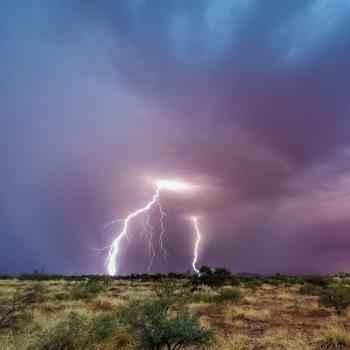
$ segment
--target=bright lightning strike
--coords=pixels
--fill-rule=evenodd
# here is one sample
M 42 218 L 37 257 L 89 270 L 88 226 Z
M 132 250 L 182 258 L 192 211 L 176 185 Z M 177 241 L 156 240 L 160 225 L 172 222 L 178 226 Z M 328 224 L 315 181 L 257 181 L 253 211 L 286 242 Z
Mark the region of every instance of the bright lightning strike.
M 201 272 L 197 269 L 196 265 L 198 258 L 198 250 L 199 244 L 201 240 L 201 235 L 198 224 L 198 218 L 196 217 L 192 217 L 192 221 L 193 221 L 196 234 L 196 240 L 194 248 L 194 255 L 192 265 L 194 271 L 198 274 Z
M 165 260 L 167 260 L 168 254 L 166 250 L 163 245 L 163 238 L 165 231 L 163 218 L 167 215 L 163 210 L 159 202 L 158 200 L 158 202 L 159 210 L 161 214 L 160 220 L 160 224 L 161 230 L 159 238 L 159 243 L 160 249 L 163 255 Z
M 130 221 L 141 214 L 147 214 L 146 226 L 146 230 L 149 234 L 149 251 L 150 263 L 147 270 L 152 266 L 153 260 L 156 255 L 152 241 L 153 235 L 153 227 L 150 223 L 149 212 L 155 203 L 158 203 L 159 208 L 161 215 L 160 222 L 161 228 L 160 239 L 159 237 L 160 248 L 165 258 L 168 255 L 163 245 L 163 236 L 165 231 L 163 223 L 163 219 L 166 214 L 162 209 L 159 202 L 159 198 L 161 190 L 174 191 L 185 191 L 189 189 L 190 185 L 186 183 L 177 181 L 163 179 L 155 181 L 156 191 L 150 201 L 143 207 L 129 214 L 123 221 L 123 226 L 122 230 L 113 241 L 109 248 L 109 252 L 107 258 L 107 274 L 114 276 L 117 272 L 117 262 L 116 262 L 119 250 L 119 246 L 120 242 L 127 234 Z

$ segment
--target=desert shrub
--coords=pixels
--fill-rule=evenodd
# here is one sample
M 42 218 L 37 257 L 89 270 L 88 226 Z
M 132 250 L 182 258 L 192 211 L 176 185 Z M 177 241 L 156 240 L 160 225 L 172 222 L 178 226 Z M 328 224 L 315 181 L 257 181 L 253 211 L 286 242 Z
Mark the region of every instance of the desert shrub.
M 211 287 L 220 287 L 230 283 L 232 281 L 232 277 L 230 271 L 224 268 L 219 268 L 211 269 L 211 268 L 207 266 L 203 266 L 200 270 L 200 274 L 195 276 L 193 276 L 192 281 L 193 285 L 196 286 L 203 284 L 207 285 Z
M 33 304 L 43 301 L 47 292 L 47 288 L 40 282 L 36 282 L 32 284 L 25 288 L 19 288 L 15 291 L 10 299 L 1 303 L 0 308 L 0 328 L 3 328 L 11 326 L 16 326 L 19 324 L 19 320 L 21 316 L 25 315 L 25 311 L 29 311 L 31 309 L 36 305 Z
M 230 287 L 224 287 L 220 289 L 219 289 L 217 293 L 218 294 L 213 295 L 211 299 L 215 302 L 220 303 L 228 302 L 232 303 L 236 303 L 240 302 L 243 298 L 242 294 L 238 289 Z
M 44 269 L 39 270 L 41 271 L 35 270 L 31 273 L 25 273 L 21 274 L 18 278 L 21 280 L 26 280 L 39 281 L 46 280 L 50 279 L 50 275 L 44 272 Z
M 238 277 L 232 275 L 230 279 L 229 284 L 232 286 L 239 286 L 241 285 L 240 281 Z
M 261 279 L 255 278 L 249 278 L 244 282 L 244 286 L 247 288 L 251 289 L 251 290 L 255 291 L 260 287 L 263 285 L 263 281 Z
M 75 350 L 86 349 L 88 344 L 88 322 L 86 318 L 76 313 L 72 312 L 58 321 L 53 325 L 42 331 L 37 333 L 37 338 L 33 345 L 30 348 L 30 350 Z
M 216 268 L 213 273 L 214 281 L 214 286 L 222 286 L 231 282 L 232 281 L 232 277 L 230 271 L 224 268 L 219 268 Z
M 89 327 L 89 332 L 92 339 L 90 340 L 93 342 L 98 342 L 114 335 L 119 327 L 120 327 L 120 323 L 118 319 L 115 314 L 100 314 L 91 320 Z
M 258 278 L 264 282 L 262 283 L 265 283 L 274 286 L 281 286 L 279 285 L 291 286 L 295 284 L 302 284 L 305 282 L 303 277 L 297 276 L 293 276 L 283 275 L 279 273 L 277 273 L 273 275 L 263 276 L 255 276 L 255 278 L 260 277 Z
M 0 274 L 0 280 L 7 280 L 14 279 L 15 277 L 8 274 Z
M 319 296 L 319 300 L 321 304 L 327 307 L 331 307 L 335 309 L 336 313 L 339 314 L 343 311 L 350 306 L 350 288 L 344 285 L 338 284 L 340 285 L 332 285 L 325 289 L 321 290 Z
M 125 331 L 125 327 L 119 322 L 118 317 L 115 313 L 105 314 L 98 315 L 91 319 L 75 312 L 71 312 L 49 327 L 36 333 L 36 339 L 28 350 L 77 350 L 94 349 L 98 346 L 103 345 L 106 340 L 110 343 L 114 343 L 118 346 L 123 346 L 130 341 L 130 337 Z
M 167 274 L 167 278 L 170 279 L 177 279 L 179 280 L 184 279 L 188 279 L 190 275 L 190 273 L 182 273 L 170 272 Z
M 305 276 L 304 278 L 304 282 L 310 285 L 314 285 L 313 286 L 325 288 L 330 285 L 331 281 L 332 283 L 331 277 L 327 276 L 315 275 L 311 275 L 309 276 Z
M 32 304 L 37 303 L 43 302 L 49 292 L 48 288 L 41 282 L 33 282 L 24 290 L 26 297 L 27 302 Z
M 317 296 L 320 294 L 321 290 L 321 288 L 317 286 L 309 284 L 305 284 L 300 287 L 299 292 L 300 293 L 304 295 L 308 295 Z
M 97 296 L 100 292 L 104 290 L 105 287 L 103 282 L 98 280 L 91 280 L 89 279 L 85 281 L 82 281 L 76 284 L 71 291 L 71 295 L 72 299 L 77 300 L 81 299 L 90 300 Z
M 0 304 L 0 329 L 16 325 L 20 314 L 32 307 L 36 300 L 29 294 L 29 297 L 26 289 L 20 288 L 15 291 L 10 299 Z
M 174 350 L 196 345 L 207 345 L 213 340 L 213 332 L 201 326 L 198 317 L 190 313 L 183 301 L 181 297 L 169 294 L 168 289 L 164 292 L 159 294 L 155 299 L 147 301 L 135 301 L 125 308 L 122 314 L 122 320 L 129 328 L 134 335 L 138 343 L 139 348 L 145 350 L 159 350 L 165 347 L 167 350 Z
M 277 287 L 285 283 L 286 282 L 280 279 L 274 278 L 269 278 L 264 281 L 265 283 L 270 285 L 273 286 Z

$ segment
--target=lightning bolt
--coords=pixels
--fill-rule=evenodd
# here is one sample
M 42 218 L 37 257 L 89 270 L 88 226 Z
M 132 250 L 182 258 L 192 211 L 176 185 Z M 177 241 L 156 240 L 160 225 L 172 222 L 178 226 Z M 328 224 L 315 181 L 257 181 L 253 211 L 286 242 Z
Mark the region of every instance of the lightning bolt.
M 164 223 L 164 217 L 167 215 L 163 210 L 159 201 L 158 202 L 159 210 L 161 214 L 160 219 L 160 223 L 161 231 L 159 237 L 159 243 L 160 249 L 163 254 L 164 259 L 167 260 L 168 256 L 168 254 L 163 244 L 163 237 L 165 232 Z
M 149 233 L 148 250 L 150 262 L 147 268 L 148 273 L 153 264 L 153 261 L 156 255 L 152 241 L 153 237 L 153 232 L 154 228 L 150 223 L 150 216 L 148 211 L 147 214 L 147 218 L 146 225 L 147 229 L 145 230 Z M 158 201 L 158 197 L 157 200 L 155 201 Z
M 117 257 L 119 250 L 119 244 L 122 238 L 127 235 L 127 232 L 130 221 L 137 216 L 142 213 L 148 212 L 150 209 L 156 202 L 159 197 L 160 191 L 160 187 L 157 187 L 155 194 L 153 196 L 151 201 L 147 203 L 144 207 L 137 210 L 128 215 L 124 222 L 122 230 L 112 243 L 107 257 L 107 271 L 109 275 L 115 275 L 117 271 L 116 257 Z
M 187 190 L 189 186 L 185 183 L 168 180 L 158 180 L 156 183 L 156 190 L 151 200 L 143 207 L 129 214 L 123 221 L 123 227 L 121 232 L 116 237 L 110 246 L 106 261 L 107 261 L 107 274 L 114 276 L 117 272 L 117 262 L 116 262 L 120 247 L 120 241 L 127 236 L 129 225 L 132 220 L 141 214 L 146 214 L 147 219 L 143 230 L 149 234 L 148 249 L 150 261 L 147 270 L 151 268 L 154 259 L 156 255 L 152 241 L 153 237 L 153 227 L 150 222 L 150 217 L 149 212 L 157 202 L 161 215 L 160 220 L 160 225 L 161 229 L 159 241 L 160 247 L 164 257 L 169 256 L 163 245 L 163 238 L 165 231 L 163 221 L 164 216 L 166 215 L 161 206 L 159 200 L 161 190 L 176 191 L 180 191 Z M 119 222 L 121 220 L 113 220 L 111 223 Z
M 192 219 L 194 226 L 196 234 L 196 239 L 195 243 L 194 250 L 192 265 L 194 271 L 198 274 L 201 272 L 197 269 L 196 265 L 198 258 L 198 250 L 199 244 L 201 240 L 201 235 L 198 224 L 198 218 L 196 217 L 192 217 Z

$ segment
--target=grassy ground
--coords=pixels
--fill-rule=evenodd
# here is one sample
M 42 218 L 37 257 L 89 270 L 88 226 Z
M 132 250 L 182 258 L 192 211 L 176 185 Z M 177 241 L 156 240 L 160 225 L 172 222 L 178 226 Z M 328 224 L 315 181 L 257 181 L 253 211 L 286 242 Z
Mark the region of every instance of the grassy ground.
M 238 286 L 244 298 L 240 302 L 220 301 L 214 298 L 218 291 L 207 287 L 192 294 L 188 301 L 191 312 L 199 314 L 202 324 L 214 330 L 216 334 L 216 341 L 208 348 L 213 350 L 268 349 L 304 350 L 313 349 L 350 349 L 350 313 L 346 311 L 337 317 L 332 310 L 319 306 L 318 297 L 299 293 L 300 286 L 273 286 L 265 284 L 255 290 Z M 35 283 L 40 283 L 44 292 L 41 298 L 21 312 L 12 324 L 0 327 L 0 350 L 17 350 L 26 349 L 34 338 L 37 337 L 38 329 L 46 329 L 68 313 L 74 311 L 91 319 L 97 315 L 106 314 L 126 305 L 136 298 L 148 299 L 154 297 L 153 282 L 125 281 L 110 281 L 96 297 L 85 300 L 75 300 L 70 297 L 72 289 L 76 288 L 77 281 L 55 280 L 37 282 L 25 281 L 14 279 L 0 280 L 0 311 L 4 312 L 10 304 L 15 291 L 30 288 Z M 135 345 L 131 336 L 123 331 L 113 337 L 96 345 L 93 349 L 134 349 Z

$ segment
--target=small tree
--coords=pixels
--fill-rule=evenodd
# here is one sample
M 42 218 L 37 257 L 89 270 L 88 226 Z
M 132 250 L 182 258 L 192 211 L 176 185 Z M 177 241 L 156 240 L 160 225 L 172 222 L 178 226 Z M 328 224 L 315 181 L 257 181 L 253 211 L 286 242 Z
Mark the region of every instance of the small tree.
M 213 270 L 210 267 L 206 266 L 202 266 L 200 270 L 200 272 L 199 276 L 195 276 L 193 279 L 193 283 L 198 285 L 199 284 L 204 284 L 213 287 L 220 287 L 230 283 L 232 281 L 232 277 L 230 271 L 224 268 L 220 268 L 220 267 Z
M 213 274 L 214 278 L 214 285 L 219 287 L 227 284 L 230 283 L 231 279 L 231 274 L 229 270 L 225 268 L 221 268 L 219 267 L 215 269 Z
M 332 285 L 327 288 L 320 291 L 320 295 L 319 299 L 320 303 L 327 307 L 333 307 L 336 311 L 337 314 L 342 314 L 340 313 L 350 306 L 350 288 L 346 286 L 342 285 Z
M 189 346 L 202 345 L 207 345 L 213 340 L 213 332 L 201 326 L 198 317 L 190 313 L 182 298 L 176 295 L 169 295 L 169 288 L 162 293 L 157 293 L 158 295 L 155 299 L 148 301 L 136 301 L 126 308 L 122 314 L 122 320 L 130 329 L 134 334 L 141 350 L 159 350 L 165 348 L 169 350 L 175 350 L 182 349 Z

